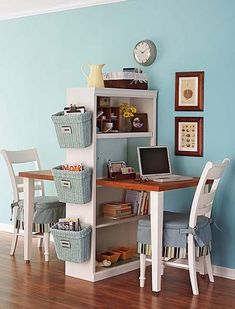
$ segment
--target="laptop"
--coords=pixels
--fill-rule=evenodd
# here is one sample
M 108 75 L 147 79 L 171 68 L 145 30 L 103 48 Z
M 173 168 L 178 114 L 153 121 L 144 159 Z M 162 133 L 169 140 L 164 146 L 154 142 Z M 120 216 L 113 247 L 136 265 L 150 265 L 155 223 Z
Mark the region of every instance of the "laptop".
M 169 157 L 168 146 L 145 146 L 143 147 L 137 147 L 138 160 L 139 166 L 140 175 L 141 179 L 157 181 L 161 182 L 174 181 L 186 180 L 193 179 L 193 177 L 181 175 L 172 174 L 170 161 Z

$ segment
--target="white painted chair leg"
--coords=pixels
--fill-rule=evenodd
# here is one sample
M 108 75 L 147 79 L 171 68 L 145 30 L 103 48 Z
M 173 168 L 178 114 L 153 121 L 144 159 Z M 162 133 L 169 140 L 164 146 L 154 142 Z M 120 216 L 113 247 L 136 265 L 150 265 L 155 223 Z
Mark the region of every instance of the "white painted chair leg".
M 43 236 L 44 244 L 44 248 L 45 252 L 44 253 L 45 257 L 45 261 L 48 262 L 49 260 L 49 248 L 50 238 L 50 234 L 48 233 L 44 233 L 44 238 Z
M 214 282 L 214 278 L 212 268 L 211 261 L 210 252 L 205 258 L 207 270 L 210 282 Z
M 140 254 L 140 278 L 139 276 L 140 283 L 140 287 L 144 287 L 145 283 L 145 278 L 146 280 L 145 276 L 146 268 L 146 255 L 144 254 Z
M 189 270 L 190 278 L 192 289 L 194 295 L 198 295 L 199 293 L 197 280 L 196 271 L 195 251 L 195 246 L 194 242 L 193 235 L 190 234 L 188 237 L 188 256 Z
M 10 255 L 14 255 L 18 239 L 18 236 L 19 230 L 20 229 L 16 228 L 17 212 L 18 208 L 16 205 L 13 209 L 12 219 L 13 223 L 13 230 L 12 241 L 10 251 Z
M 38 248 L 41 248 L 43 245 L 43 238 L 39 238 L 38 241 Z

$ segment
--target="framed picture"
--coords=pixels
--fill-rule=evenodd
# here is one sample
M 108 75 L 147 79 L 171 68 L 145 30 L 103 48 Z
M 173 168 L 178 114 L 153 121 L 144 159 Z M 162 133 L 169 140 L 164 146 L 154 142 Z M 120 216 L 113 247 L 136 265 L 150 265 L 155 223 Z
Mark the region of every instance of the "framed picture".
M 121 169 L 125 167 L 126 167 L 126 162 L 124 161 L 108 161 L 107 168 L 108 166 L 108 177 L 113 178 L 114 178 L 116 173 L 121 173 Z
M 175 154 L 177 155 L 194 156 L 203 156 L 203 117 L 176 117 L 175 120 Z
M 106 108 L 110 107 L 110 97 L 98 97 L 98 107 L 100 108 L 104 107 L 102 108 L 108 107 Z
M 148 130 L 148 120 L 147 113 L 136 113 L 135 112 L 134 117 L 131 118 L 132 128 L 132 132 L 147 132 Z
M 204 72 L 176 72 L 175 79 L 175 111 L 204 111 Z

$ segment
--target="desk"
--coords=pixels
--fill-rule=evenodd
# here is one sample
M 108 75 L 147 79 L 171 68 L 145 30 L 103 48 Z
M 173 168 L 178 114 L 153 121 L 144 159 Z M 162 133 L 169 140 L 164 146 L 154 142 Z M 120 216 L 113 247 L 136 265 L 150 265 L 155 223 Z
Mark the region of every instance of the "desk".
M 28 264 L 31 258 L 32 238 L 32 223 L 33 215 L 34 193 L 34 180 L 46 180 L 53 181 L 53 177 L 50 170 L 45 170 L 47 171 L 34 171 L 20 172 L 18 176 L 23 177 L 24 191 L 24 259 Z
M 194 187 L 198 185 L 199 178 L 194 178 L 189 180 L 167 182 L 163 183 L 150 181 L 145 182 L 137 181 L 132 179 L 122 180 L 97 179 L 96 184 L 102 186 L 124 189 L 150 191 L 150 202 L 151 224 L 152 254 L 152 291 L 157 292 L 161 291 L 161 258 L 163 219 L 163 215 L 164 191 Z M 24 227 L 25 225 L 24 234 L 24 261 L 29 262 L 31 257 L 32 235 L 31 230 L 33 213 L 34 193 L 34 179 L 54 181 L 50 170 L 46 171 L 20 172 L 19 176 L 24 178 Z
M 150 192 L 150 206 L 151 234 L 152 256 L 152 292 L 160 292 L 161 288 L 161 271 L 162 249 L 162 242 L 163 220 L 163 216 L 164 192 L 171 190 L 193 187 L 197 186 L 199 178 L 195 178 L 188 180 L 167 182 L 163 183 L 151 181 L 146 181 L 144 182 L 131 179 L 125 180 L 97 179 L 97 185 L 118 188 L 133 190 L 142 190 Z

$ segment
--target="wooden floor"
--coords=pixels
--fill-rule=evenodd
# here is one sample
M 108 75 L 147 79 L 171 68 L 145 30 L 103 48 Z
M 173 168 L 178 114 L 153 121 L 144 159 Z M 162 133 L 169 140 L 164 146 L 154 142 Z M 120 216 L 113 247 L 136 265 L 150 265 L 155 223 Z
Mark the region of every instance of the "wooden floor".
M 135 309 L 156 308 L 161 309 L 182 308 L 189 309 L 200 308 L 204 309 L 209 308 L 217 309 L 228 308 L 235 308 L 235 281 L 216 277 L 214 284 L 209 284 L 208 279 L 199 278 L 199 286 L 201 293 L 198 297 L 192 295 L 187 271 L 173 268 L 167 268 L 163 277 L 162 287 L 162 291 L 159 296 L 152 295 L 151 290 L 150 269 L 148 266 L 146 287 L 139 289 L 138 271 L 133 271 L 126 274 L 94 283 L 89 282 L 64 276 L 64 263 L 57 260 L 54 249 L 53 244 L 51 250 L 52 252 L 49 264 L 44 262 L 42 252 L 36 246 L 36 242 L 34 243 L 33 252 L 33 256 L 31 264 L 25 264 L 23 260 L 23 239 L 20 239 L 17 249 L 15 257 L 10 257 L 9 252 L 11 234 L 0 232 L 0 309 L 20 309 L 24 308 L 41 309 L 67 309 L 71 308 L 82 309 L 92 309 L 96 308 L 113 309 L 124 309 L 128 308 Z

